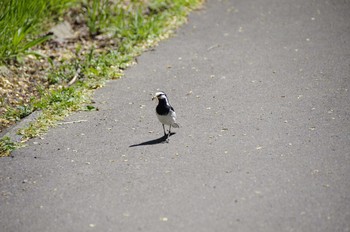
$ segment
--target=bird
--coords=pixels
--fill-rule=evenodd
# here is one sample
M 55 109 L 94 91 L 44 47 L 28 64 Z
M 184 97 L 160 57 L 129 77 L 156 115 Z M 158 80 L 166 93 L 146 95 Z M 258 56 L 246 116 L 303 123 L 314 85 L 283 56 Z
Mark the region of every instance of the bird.
M 156 113 L 158 120 L 162 123 L 164 134 L 164 138 L 166 135 L 166 139 L 167 143 L 169 141 L 169 137 L 171 133 L 171 129 L 172 127 L 176 128 L 180 128 L 178 123 L 176 123 L 176 114 L 174 109 L 170 104 L 167 96 L 164 92 L 160 91 L 161 92 L 156 92 L 152 99 L 153 100 L 157 98 L 158 100 L 158 104 L 156 108 Z M 169 125 L 169 131 L 167 135 L 165 128 L 165 125 Z

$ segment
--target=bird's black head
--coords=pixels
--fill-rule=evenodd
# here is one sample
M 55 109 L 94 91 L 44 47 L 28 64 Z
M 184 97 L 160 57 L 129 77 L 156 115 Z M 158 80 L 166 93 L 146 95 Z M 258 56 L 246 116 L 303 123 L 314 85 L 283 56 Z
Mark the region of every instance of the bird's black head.
M 165 93 L 161 91 L 157 92 L 156 92 L 154 96 L 153 95 L 152 100 L 156 99 L 157 98 L 159 100 L 163 99 L 167 99 L 167 97 Z

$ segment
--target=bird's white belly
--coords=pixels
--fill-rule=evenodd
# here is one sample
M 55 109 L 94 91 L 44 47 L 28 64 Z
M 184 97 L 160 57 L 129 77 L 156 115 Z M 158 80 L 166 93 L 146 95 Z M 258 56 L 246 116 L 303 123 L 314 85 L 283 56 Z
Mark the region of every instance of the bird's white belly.
M 176 121 L 176 116 L 175 112 L 173 112 L 167 115 L 158 115 L 157 113 L 157 116 L 159 120 L 162 124 L 169 125 L 171 125 L 175 123 Z

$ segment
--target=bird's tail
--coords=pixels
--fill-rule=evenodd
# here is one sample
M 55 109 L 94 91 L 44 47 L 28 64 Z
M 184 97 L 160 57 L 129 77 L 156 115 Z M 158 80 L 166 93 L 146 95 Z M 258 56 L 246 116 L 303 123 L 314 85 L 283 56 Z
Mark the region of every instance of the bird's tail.
M 175 128 L 179 128 L 180 127 L 178 123 L 173 123 L 171 126 Z

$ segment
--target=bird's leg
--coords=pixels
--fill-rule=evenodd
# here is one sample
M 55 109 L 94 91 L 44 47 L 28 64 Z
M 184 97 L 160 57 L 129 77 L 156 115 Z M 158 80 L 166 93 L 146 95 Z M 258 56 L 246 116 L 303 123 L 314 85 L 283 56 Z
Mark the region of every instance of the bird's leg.
M 166 136 L 166 133 L 164 124 L 162 124 L 164 133 L 164 136 Z
M 167 136 L 167 141 L 169 141 L 169 137 L 171 133 L 171 124 L 169 127 L 169 132 Z

